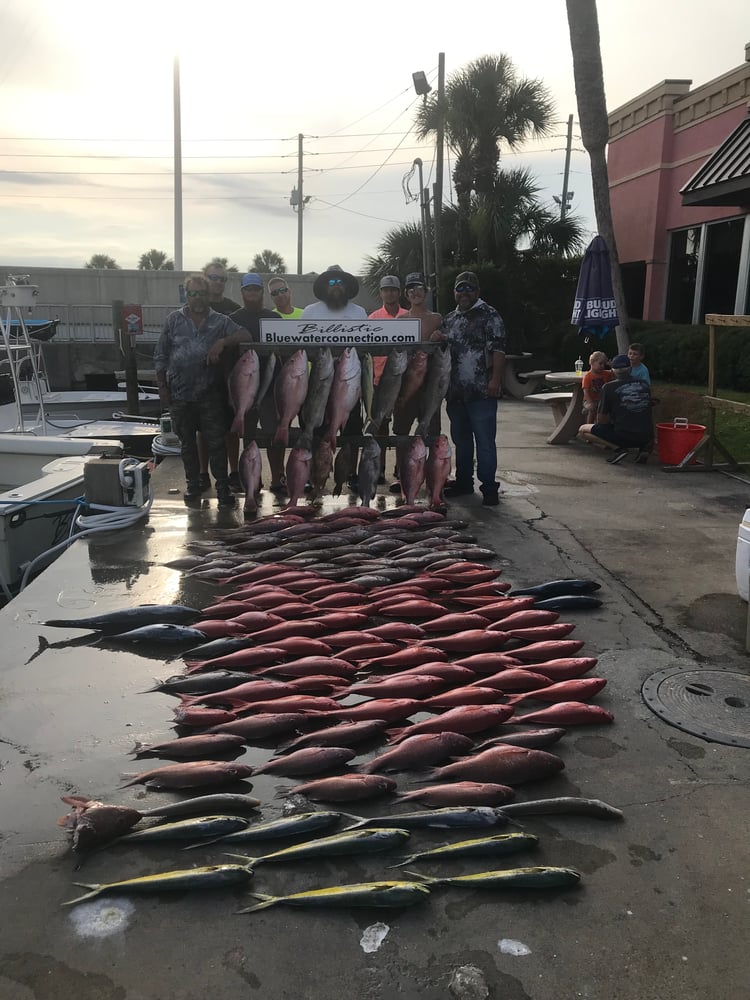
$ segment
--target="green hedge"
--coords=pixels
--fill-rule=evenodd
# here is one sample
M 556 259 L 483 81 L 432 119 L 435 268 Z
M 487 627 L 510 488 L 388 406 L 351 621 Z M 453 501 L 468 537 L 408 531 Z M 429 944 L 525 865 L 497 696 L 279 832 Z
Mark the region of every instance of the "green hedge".
M 701 325 L 679 325 L 668 323 L 650 323 L 643 321 L 632 321 L 632 339 L 642 343 L 646 350 L 646 363 L 653 377 L 658 380 L 680 384 L 706 385 L 708 378 L 708 327 Z M 719 387 L 744 392 L 750 391 L 750 328 L 723 328 L 718 332 L 716 353 L 717 379 Z

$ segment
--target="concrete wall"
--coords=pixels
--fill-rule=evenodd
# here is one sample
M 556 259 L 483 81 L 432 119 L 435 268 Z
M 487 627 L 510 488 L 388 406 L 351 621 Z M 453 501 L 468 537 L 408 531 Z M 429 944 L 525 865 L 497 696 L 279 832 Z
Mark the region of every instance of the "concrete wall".
M 167 313 L 179 305 L 179 287 L 192 272 L 24 267 L 24 265 L 0 267 L 0 284 L 5 284 L 8 275 L 28 275 L 30 284 L 38 286 L 39 292 L 32 315 L 36 319 L 59 319 L 60 323 L 54 340 L 43 345 L 43 352 L 51 387 L 57 390 L 85 387 L 87 375 L 109 374 L 124 367 L 124 359 L 112 327 L 111 302 L 118 300 L 143 306 L 144 332 L 137 340 L 136 351 L 139 370 L 152 368 L 153 349 Z M 313 286 L 316 274 L 285 276 L 295 305 L 304 306 L 314 301 Z M 225 295 L 241 304 L 240 274 L 229 273 Z M 369 312 L 380 305 L 362 286 L 355 300 Z M 273 300 L 266 293 L 266 306 L 273 309 Z

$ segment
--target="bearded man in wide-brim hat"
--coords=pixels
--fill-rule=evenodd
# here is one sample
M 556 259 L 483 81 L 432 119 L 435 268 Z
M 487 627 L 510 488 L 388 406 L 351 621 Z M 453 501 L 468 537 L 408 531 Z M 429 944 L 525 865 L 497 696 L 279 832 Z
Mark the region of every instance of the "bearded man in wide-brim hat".
M 317 301 L 305 307 L 300 318 L 305 319 L 331 320 L 352 319 L 367 319 L 367 314 L 364 308 L 351 301 L 359 292 L 359 283 L 355 276 L 345 271 L 338 265 L 332 265 L 315 279 L 313 290 Z

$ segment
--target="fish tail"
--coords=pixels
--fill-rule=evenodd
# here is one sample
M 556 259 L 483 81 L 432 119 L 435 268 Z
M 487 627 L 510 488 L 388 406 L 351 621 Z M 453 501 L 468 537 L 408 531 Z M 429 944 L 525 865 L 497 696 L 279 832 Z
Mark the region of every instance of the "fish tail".
M 274 433 L 273 442 L 275 444 L 282 444 L 285 448 L 288 446 L 289 432 L 288 426 L 283 426 L 279 425 Z
M 410 871 L 405 869 L 403 873 L 410 877 L 429 885 L 441 884 L 445 881 L 450 881 L 440 878 L 432 877 L 418 873 L 419 872 Z
M 244 412 L 242 413 L 236 413 L 234 419 L 230 428 L 230 432 L 239 434 L 243 430 L 244 424 Z
M 397 742 L 406 731 L 407 727 L 397 727 L 399 728 L 390 729 L 386 730 L 386 734 L 389 739 L 389 743 L 393 743 Z
M 386 867 L 393 868 L 398 868 L 402 867 L 407 864 L 412 862 L 418 858 L 418 855 L 411 855 L 392 865 Z
M 87 893 L 72 900 L 66 901 L 60 904 L 63 907 L 68 907 L 96 897 L 102 893 L 105 888 L 104 884 L 99 884 L 73 883 L 75 886 L 91 890 Z
M 259 893 L 252 893 L 250 894 L 253 898 L 261 900 L 261 902 L 236 912 L 239 914 L 245 914 L 255 912 L 272 906 L 279 902 L 281 898 Z
M 154 686 L 150 688 L 143 691 L 136 693 L 151 693 L 156 692 L 161 690 L 161 683 L 158 678 L 154 678 Z
M 250 868 L 261 859 L 225 852 L 225 856 L 243 862 L 247 868 Z

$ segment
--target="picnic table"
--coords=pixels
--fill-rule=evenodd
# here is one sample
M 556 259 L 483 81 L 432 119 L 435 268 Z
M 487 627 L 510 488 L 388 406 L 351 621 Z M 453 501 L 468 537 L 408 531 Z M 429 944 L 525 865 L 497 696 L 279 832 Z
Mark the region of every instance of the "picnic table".
M 545 376 L 549 374 L 549 370 L 525 371 L 521 372 L 517 371 L 517 362 L 526 363 L 533 355 L 529 352 L 523 352 L 519 354 L 506 354 L 502 385 L 503 393 L 517 399 L 522 399 L 537 391 L 543 384 Z
M 550 372 L 545 375 L 545 381 L 548 385 L 560 387 L 564 391 L 533 394 L 525 396 L 528 401 L 545 403 L 552 409 L 555 428 L 547 439 L 548 444 L 563 444 L 575 437 L 583 421 L 583 392 L 582 377 L 573 372 Z

